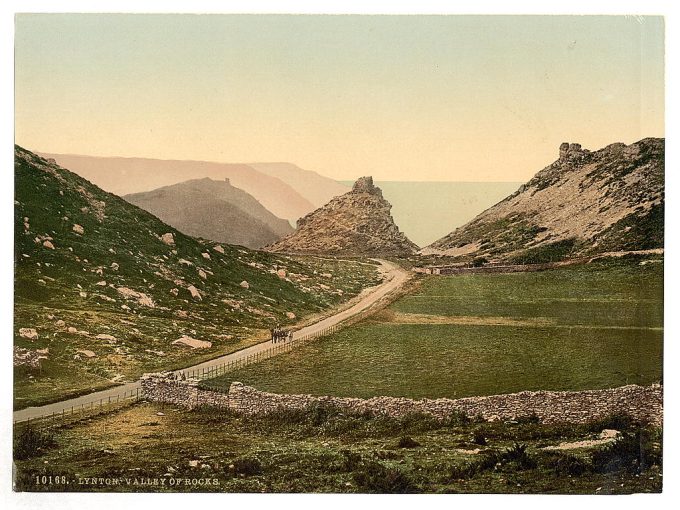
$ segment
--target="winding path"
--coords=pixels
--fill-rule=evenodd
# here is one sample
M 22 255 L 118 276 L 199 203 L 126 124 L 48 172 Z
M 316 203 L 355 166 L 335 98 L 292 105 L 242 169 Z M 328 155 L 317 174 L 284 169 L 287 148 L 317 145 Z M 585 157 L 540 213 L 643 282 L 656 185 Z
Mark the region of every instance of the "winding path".
M 381 264 L 380 271 L 385 275 L 382 283 L 376 286 L 365 290 L 353 305 L 315 323 L 300 329 L 295 332 L 296 337 L 316 334 L 329 327 L 334 326 L 366 310 L 403 285 L 409 277 L 409 273 L 395 264 L 381 259 L 375 259 Z M 13 421 L 19 422 L 36 419 L 54 414 L 59 414 L 63 410 L 78 409 L 82 406 L 88 406 L 92 403 L 106 402 L 124 395 L 135 395 L 141 387 L 139 380 L 129 383 L 42 406 L 27 408 L 13 412 Z M 230 362 L 242 359 L 257 353 L 265 351 L 271 347 L 270 341 L 266 341 L 247 348 L 192 366 L 176 371 L 199 370 L 212 368 Z

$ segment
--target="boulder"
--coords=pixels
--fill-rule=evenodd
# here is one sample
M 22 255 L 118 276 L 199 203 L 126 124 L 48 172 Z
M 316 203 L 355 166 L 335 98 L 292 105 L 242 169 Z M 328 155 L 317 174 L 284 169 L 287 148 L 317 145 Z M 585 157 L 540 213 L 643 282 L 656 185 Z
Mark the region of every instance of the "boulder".
M 30 340 L 35 340 L 39 338 L 39 336 L 35 328 L 20 328 L 19 333 L 20 337 L 26 338 Z
M 84 233 L 84 227 L 78 224 L 74 224 L 72 228 L 73 232 L 78 233 L 76 234 L 83 235 Z
M 224 254 L 225 252 L 223 247 L 219 245 L 217 245 L 213 247 L 214 250 L 219 253 Z
M 173 246 L 175 245 L 174 236 L 172 233 L 165 233 L 160 237 L 161 241 L 167 245 Z
M 190 292 L 192 298 L 197 300 L 202 301 L 202 297 L 200 292 L 195 286 L 191 285 L 186 289 Z
M 81 349 L 76 352 L 78 353 L 83 354 L 85 357 L 90 358 L 96 357 L 96 355 L 93 351 L 85 349 Z
M 42 243 L 43 247 L 54 250 L 55 248 L 53 244 L 48 240 L 46 240 Z
M 296 318 L 296 314 L 292 312 L 286 312 L 286 317 L 290 319 L 294 319 Z
M 212 346 L 212 342 L 200 340 L 185 335 L 181 335 L 183 336 L 171 343 L 174 345 L 185 345 L 194 349 L 202 349 L 209 348 Z
M 277 276 L 278 276 L 281 278 L 285 278 L 287 275 L 286 271 L 283 269 L 278 269 L 276 272 Z
M 207 279 L 207 275 L 205 271 L 201 269 L 199 269 L 198 272 L 199 277 L 205 280 Z
M 95 338 L 100 340 L 104 340 L 114 342 L 116 341 L 116 338 L 113 336 L 109 334 L 97 334 Z
M 211 259 L 210 254 L 206 252 L 203 252 L 202 255 L 203 258 L 209 260 Z
M 71 326 L 67 328 L 67 332 L 70 333 L 74 334 L 77 333 L 77 328 Z
M 240 286 L 245 289 L 249 289 L 250 287 L 249 283 L 245 280 L 240 283 Z
M 179 290 L 176 288 L 172 288 L 174 289 L 170 289 L 170 293 L 174 296 L 178 296 Z

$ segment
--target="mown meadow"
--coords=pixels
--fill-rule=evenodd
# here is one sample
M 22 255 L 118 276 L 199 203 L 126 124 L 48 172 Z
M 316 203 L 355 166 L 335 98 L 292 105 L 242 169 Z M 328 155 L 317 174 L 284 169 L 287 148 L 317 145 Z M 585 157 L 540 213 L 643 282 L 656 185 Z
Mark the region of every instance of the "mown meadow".
M 628 384 L 647 384 L 662 381 L 663 333 L 663 260 L 634 257 L 535 273 L 425 277 L 417 283 L 415 290 L 368 319 L 288 353 L 205 382 L 208 387 L 227 388 L 234 379 L 266 391 L 367 397 L 379 395 L 422 397 L 459 397 L 505 393 L 527 390 L 574 390 L 613 387 Z

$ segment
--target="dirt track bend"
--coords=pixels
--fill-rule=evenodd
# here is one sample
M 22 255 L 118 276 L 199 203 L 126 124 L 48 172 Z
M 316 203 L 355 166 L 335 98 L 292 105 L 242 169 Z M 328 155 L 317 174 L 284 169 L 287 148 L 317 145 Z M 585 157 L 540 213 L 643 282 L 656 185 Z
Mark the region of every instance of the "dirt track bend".
M 338 324 L 364 311 L 401 286 L 409 278 L 409 272 L 390 262 L 376 259 L 381 265 L 380 271 L 385 275 L 383 282 L 377 286 L 367 289 L 354 305 L 320 321 L 300 329 L 295 332 L 296 337 L 318 333 L 324 329 Z M 93 402 L 97 403 L 102 399 L 105 403 L 110 398 L 114 398 L 125 393 L 134 394 L 140 387 L 140 381 L 135 381 L 129 383 L 42 406 L 27 408 L 13 412 L 13 420 L 17 422 L 35 419 L 55 413 L 59 414 L 65 409 L 73 408 L 78 409 L 83 405 L 89 405 Z M 250 355 L 269 349 L 271 345 L 270 341 L 266 341 L 247 348 L 177 371 L 208 369 L 222 364 L 244 358 Z

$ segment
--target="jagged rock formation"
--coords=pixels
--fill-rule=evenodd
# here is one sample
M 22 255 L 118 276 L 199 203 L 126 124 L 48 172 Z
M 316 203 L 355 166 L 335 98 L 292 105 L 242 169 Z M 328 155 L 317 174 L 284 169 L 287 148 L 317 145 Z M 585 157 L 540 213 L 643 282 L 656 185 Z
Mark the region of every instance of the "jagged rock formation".
M 473 220 L 422 250 L 421 254 L 435 254 L 468 259 L 479 257 L 488 260 L 511 261 L 523 263 L 540 262 L 610 251 L 663 248 L 664 175 L 664 139 L 648 138 L 629 145 L 614 143 L 593 153 L 574 143 L 562 143 L 559 148 L 559 159 L 539 172 L 516 192 L 479 215 Z
M 300 219 L 296 231 L 278 242 L 266 248 L 269 252 L 306 253 L 355 256 L 362 255 L 372 256 L 391 255 L 403 256 L 413 254 L 418 248 L 399 229 L 394 222 L 390 213 L 391 205 L 383 198 L 381 190 L 373 184 L 372 177 L 362 177 L 356 181 L 351 191 L 333 199 L 326 205 Z
M 231 185 L 228 179 L 221 181 L 205 178 L 192 180 L 146 192 L 132 194 L 122 197 L 127 201 L 151 213 L 168 224 L 189 235 L 229 244 L 240 245 L 257 249 L 274 242 L 293 231 L 288 221 L 278 218 L 266 209 L 253 197 L 244 191 Z

